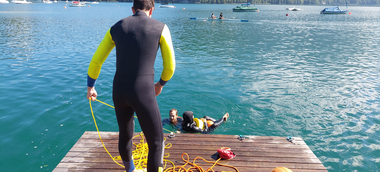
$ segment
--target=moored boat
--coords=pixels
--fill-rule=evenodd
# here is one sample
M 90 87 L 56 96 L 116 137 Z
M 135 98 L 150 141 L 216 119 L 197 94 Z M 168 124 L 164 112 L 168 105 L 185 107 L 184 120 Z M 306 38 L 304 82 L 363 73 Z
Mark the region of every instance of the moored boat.
M 0 4 L 10 3 L 9 2 L 8 0 L 0 0 Z
M 74 1 L 68 6 L 73 7 L 85 7 L 86 6 L 85 2 Z
M 11 3 L 20 4 L 29 4 L 33 3 L 26 0 L 14 0 L 10 2 L 13 2 Z
M 177 8 L 173 5 L 169 5 L 168 3 L 160 3 L 162 4 L 158 7 L 163 8 Z
M 338 7 L 328 7 L 324 9 L 319 13 L 322 14 L 346 14 L 347 12 L 347 10 L 343 10 Z
M 238 7 L 233 8 L 233 12 L 256 12 L 257 10 L 257 8 L 255 7 L 251 7 L 249 1 L 247 4 L 243 4 L 240 6 L 236 6 Z
M 292 8 L 286 8 L 286 10 L 293 11 L 299 11 L 304 10 L 298 7 L 294 7 Z

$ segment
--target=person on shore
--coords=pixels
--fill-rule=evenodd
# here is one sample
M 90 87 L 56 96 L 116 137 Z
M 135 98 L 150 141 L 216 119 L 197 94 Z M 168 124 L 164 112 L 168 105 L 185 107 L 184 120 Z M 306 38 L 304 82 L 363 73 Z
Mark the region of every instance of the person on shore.
M 226 19 L 224 18 L 222 13 L 220 13 L 219 19 Z
M 178 116 L 178 111 L 174 108 L 169 111 L 169 118 L 165 118 L 162 122 L 164 127 L 166 125 L 168 125 L 166 124 L 173 126 L 171 127 L 175 128 L 177 133 L 180 133 L 181 128 L 183 120 L 183 118 Z
M 113 82 L 113 89 L 112 94 L 119 130 L 119 152 L 127 172 L 135 171 L 135 168 L 132 155 L 132 139 L 134 131 L 134 114 L 135 112 L 148 144 L 149 151 L 148 155 L 147 168 L 147 172 L 155 172 L 163 170 L 164 139 L 162 123 L 156 121 L 161 121 L 161 117 L 160 112 L 156 98 L 161 92 L 164 86 L 173 76 L 175 69 L 175 57 L 170 32 L 167 26 L 163 23 L 151 18 L 152 13 L 154 9 L 154 0 L 134 0 L 132 9 L 133 15 L 120 20 L 111 27 L 106 33 L 104 38 L 97 49 L 89 65 L 87 80 L 87 98 L 94 101 L 97 97 L 97 93 L 94 86 L 102 65 L 113 48 L 116 47 L 116 71 Z M 154 83 L 154 64 L 157 52 L 160 46 L 163 62 L 163 70 L 159 82 Z
M 216 18 L 214 14 L 215 13 L 212 13 L 211 18 L 212 19 L 216 19 Z
M 183 114 L 183 116 L 182 129 L 190 133 L 207 133 L 211 132 L 221 125 L 225 120 L 226 122 L 229 116 L 229 113 L 226 113 L 223 117 L 218 120 L 216 120 L 208 116 L 204 116 L 203 118 L 197 119 L 199 118 L 194 118 L 193 112 L 191 111 L 185 111 Z

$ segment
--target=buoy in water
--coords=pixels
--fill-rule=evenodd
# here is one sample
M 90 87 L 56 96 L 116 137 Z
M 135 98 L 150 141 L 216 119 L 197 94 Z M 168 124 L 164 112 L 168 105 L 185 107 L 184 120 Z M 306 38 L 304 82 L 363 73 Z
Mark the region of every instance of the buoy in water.
M 272 172 L 291 172 L 293 171 L 285 167 L 278 167 L 274 169 L 273 168 Z
M 63 7 L 66 9 L 66 6 Z
M 184 8 L 183 8 L 184 10 L 186 9 Z
M 350 15 L 353 13 L 349 12 Z
M 286 16 L 289 16 L 289 14 L 286 14 Z
M 257 12 L 260 12 L 258 9 Z
M 87 6 L 90 7 L 90 6 L 91 5 Z

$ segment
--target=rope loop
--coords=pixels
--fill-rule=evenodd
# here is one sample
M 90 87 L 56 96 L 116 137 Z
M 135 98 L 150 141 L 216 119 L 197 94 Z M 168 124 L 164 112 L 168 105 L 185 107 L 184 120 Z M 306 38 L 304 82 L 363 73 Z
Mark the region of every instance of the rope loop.
M 223 164 L 218 163 L 221 159 L 220 157 L 216 162 L 208 161 L 201 157 L 196 157 L 191 164 L 189 156 L 187 153 L 183 153 L 181 157 L 185 164 L 182 166 L 176 167 L 172 161 L 165 159 L 162 160 L 165 161 L 164 168 L 164 172 L 193 172 L 193 170 L 197 170 L 201 172 L 206 172 L 210 171 L 214 172 L 213 168 L 217 165 L 232 168 L 238 172 L 240 171 L 235 167 Z M 133 158 L 135 167 L 137 169 L 143 170 L 147 168 L 148 145 L 145 141 L 143 131 L 140 134 L 133 136 L 132 140 L 137 137 L 141 137 L 139 143 L 133 143 L 136 148 L 132 153 Z M 117 156 L 113 157 L 106 148 L 101 138 L 100 133 L 96 121 L 91 103 L 91 99 L 89 99 L 89 103 L 91 112 L 98 135 L 101 142 L 104 148 L 107 153 L 116 164 L 124 168 L 126 168 L 116 161 L 122 161 L 121 156 Z M 212 163 L 212 166 L 206 170 L 196 164 L 195 162 L 198 158 L 208 163 Z M 169 143 L 165 145 L 165 149 L 171 148 L 173 144 Z M 110 107 L 114 108 L 114 107 L 97 99 L 95 100 Z M 170 154 L 165 152 L 164 158 L 169 158 Z M 166 169 L 167 163 L 171 163 L 172 167 Z M 241 134 L 239 138 L 245 139 L 249 137 L 243 137 Z M 192 165 L 186 170 L 186 165 Z M 168 137 L 172 139 L 175 135 L 171 133 L 172 137 Z M 183 157 L 186 156 L 186 159 Z M 165 139 L 166 142 L 166 138 Z

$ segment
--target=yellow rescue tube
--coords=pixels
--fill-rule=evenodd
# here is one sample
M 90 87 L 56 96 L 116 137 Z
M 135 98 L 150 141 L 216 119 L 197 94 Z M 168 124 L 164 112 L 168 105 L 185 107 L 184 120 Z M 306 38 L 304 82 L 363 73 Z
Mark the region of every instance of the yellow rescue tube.
M 196 118 L 192 119 L 196 122 L 196 125 L 198 128 L 205 129 L 204 122 L 200 119 Z

